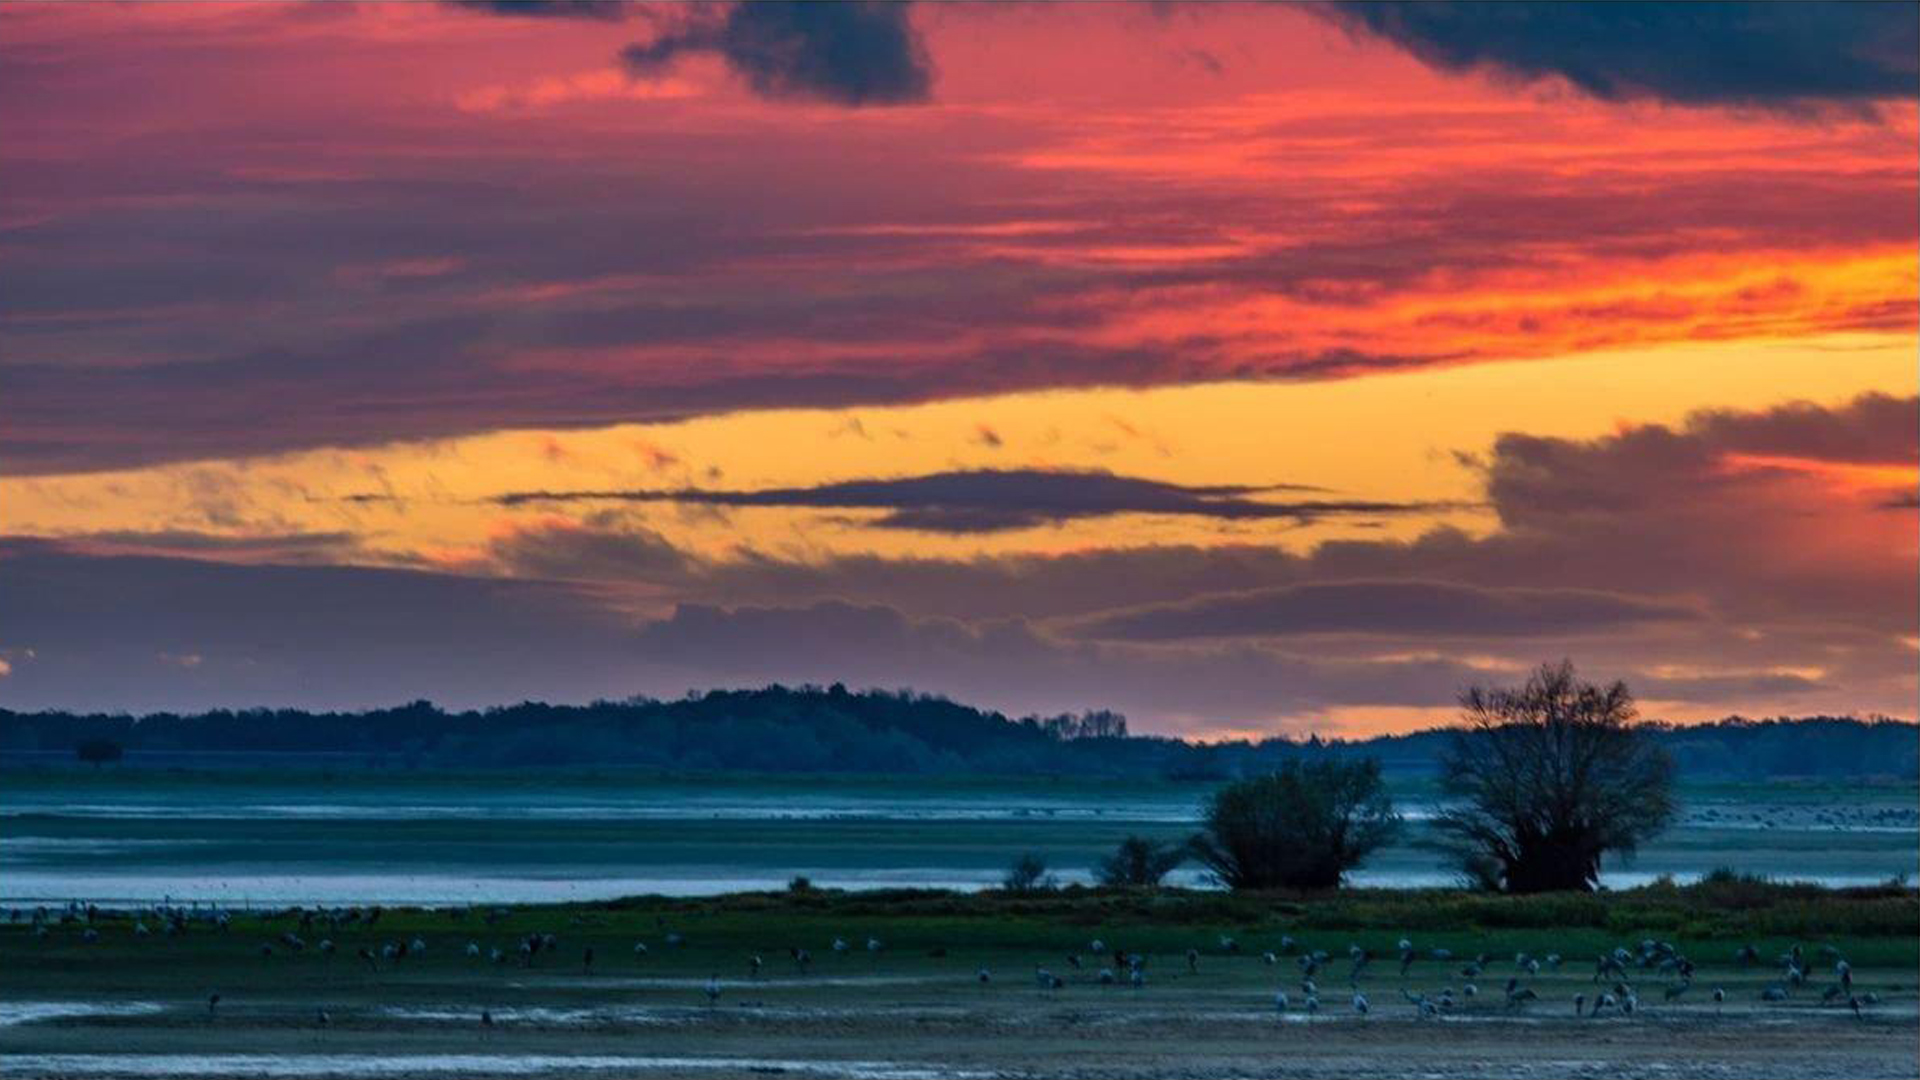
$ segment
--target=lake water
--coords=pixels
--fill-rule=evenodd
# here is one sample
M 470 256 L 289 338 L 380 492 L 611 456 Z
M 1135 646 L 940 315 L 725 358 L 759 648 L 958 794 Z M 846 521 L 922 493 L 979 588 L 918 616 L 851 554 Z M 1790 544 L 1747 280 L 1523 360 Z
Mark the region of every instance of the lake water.
M 0 903 L 214 901 L 226 904 L 352 903 L 429 904 L 586 900 L 647 893 L 690 895 L 782 887 L 797 874 L 825 887 L 985 888 L 1022 852 L 1040 852 L 1062 882 L 1087 881 L 1094 863 L 1129 832 L 1174 839 L 1192 832 L 1209 785 L 1092 781 L 696 780 L 617 775 L 303 774 L 33 769 L 0 772 Z M 1763 789 L 1687 788 L 1681 821 L 1630 864 L 1607 867 L 1606 883 L 1626 887 L 1666 873 L 1685 880 L 1717 866 L 1831 884 L 1869 884 L 1915 870 L 1920 814 L 1913 789 L 1777 786 Z M 1405 841 L 1378 854 L 1352 878 L 1356 884 L 1406 886 L 1448 884 L 1454 877 L 1430 852 Z M 1413 841 L 1433 803 L 1416 784 L 1396 793 Z M 1204 883 L 1191 866 L 1173 875 L 1182 884 Z

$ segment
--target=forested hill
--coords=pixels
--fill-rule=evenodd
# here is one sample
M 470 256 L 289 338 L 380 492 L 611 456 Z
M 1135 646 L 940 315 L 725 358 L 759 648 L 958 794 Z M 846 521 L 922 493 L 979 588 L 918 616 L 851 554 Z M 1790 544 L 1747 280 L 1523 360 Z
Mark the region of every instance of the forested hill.
M 1124 718 L 1107 712 L 1016 719 L 921 694 L 775 686 L 758 690 L 709 692 L 671 701 L 638 700 L 575 706 L 524 704 L 475 712 L 447 713 L 426 702 L 359 713 L 258 710 L 135 716 L 0 712 L 0 752 L 8 760 L 71 760 L 83 744 L 100 757 L 159 763 L 297 761 L 343 767 L 445 767 L 638 766 L 690 771 L 823 772 L 1217 778 L 1261 771 L 1286 758 L 1327 754 L 1378 756 L 1392 775 L 1431 773 L 1443 730 L 1351 741 L 1316 739 L 1194 744 L 1163 737 L 1129 735 Z M 1818 717 L 1759 721 L 1733 719 L 1705 725 L 1656 729 L 1688 779 L 1914 777 L 1920 769 L 1920 727 L 1908 722 Z

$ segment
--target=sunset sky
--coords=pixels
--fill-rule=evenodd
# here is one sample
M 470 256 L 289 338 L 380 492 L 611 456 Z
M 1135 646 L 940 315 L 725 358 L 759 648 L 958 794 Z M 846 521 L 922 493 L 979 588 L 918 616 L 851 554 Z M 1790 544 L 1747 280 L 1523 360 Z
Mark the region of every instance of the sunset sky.
M 648 6 L 506 3 L 0 6 L 0 707 L 127 710 L 588 700 L 780 681 L 914 688 L 1016 713 L 1116 708 L 1138 729 L 1201 736 L 1399 731 L 1448 719 L 1458 688 L 1569 656 L 1589 675 L 1627 678 L 1653 718 L 1882 712 L 1911 718 L 1920 689 L 1919 128 L 1915 5 Z

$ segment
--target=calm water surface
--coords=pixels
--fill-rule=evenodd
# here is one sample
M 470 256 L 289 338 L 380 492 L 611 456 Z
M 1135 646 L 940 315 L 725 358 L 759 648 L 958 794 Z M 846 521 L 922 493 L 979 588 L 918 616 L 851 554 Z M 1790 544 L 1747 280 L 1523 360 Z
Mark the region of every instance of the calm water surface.
M 492 777 L 400 773 L 323 775 L 42 769 L 0 772 L 0 902 L 205 900 L 232 904 L 529 902 L 779 888 L 799 874 L 822 886 L 979 888 L 996 883 L 1007 863 L 1024 850 L 1043 854 L 1061 882 L 1090 881 L 1090 866 L 1129 832 L 1171 838 L 1191 833 L 1209 785 L 1071 781 L 693 780 L 611 776 Z M 1716 866 L 1833 884 L 1874 883 L 1915 869 L 1920 814 L 1912 789 L 1835 787 L 1689 788 L 1681 822 L 1628 866 L 1608 867 L 1607 883 L 1623 887 L 1666 874 L 1688 879 Z M 1415 841 L 1433 804 L 1417 786 L 1396 799 L 1408 822 L 1406 842 L 1377 854 L 1353 879 L 1359 884 L 1405 886 L 1449 883 L 1453 876 Z M 1201 885 L 1200 872 L 1187 867 L 1175 879 Z

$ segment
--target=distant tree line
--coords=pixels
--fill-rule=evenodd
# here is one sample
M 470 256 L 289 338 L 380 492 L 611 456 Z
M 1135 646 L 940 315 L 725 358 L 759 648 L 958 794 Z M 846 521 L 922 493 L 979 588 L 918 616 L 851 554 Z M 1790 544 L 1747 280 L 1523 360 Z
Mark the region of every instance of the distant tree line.
M 685 771 L 1106 776 L 1222 780 L 1271 774 L 1291 761 L 1376 759 L 1386 776 L 1439 776 L 1449 737 L 1445 729 L 1361 740 L 1275 739 L 1202 744 L 1128 732 L 1125 718 L 1109 711 L 1015 718 L 923 694 L 874 690 L 855 692 L 837 686 L 714 691 L 668 701 L 639 699 L 568 706 L 527 703 L 478 711 L 447 712 L 425 701 L 360 713 L 264 709 L 142 716 L 0 711 L 0 753 L 74 757 L 80 744 L 97 739 L 123 748 L 136 764 L 143 753 L 290 760 L 283 755 L 326 755 L 339 764 L 434 767 L 638 766 Z M 1819 717 L 1797 720 L 1729 720 L 1701 726 L 1649 728 L 1686 779 L 1913 777 L 1919 769 L 1920 728 L 1904 721 Z

